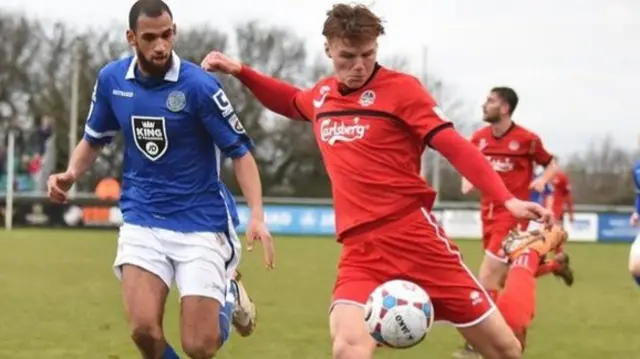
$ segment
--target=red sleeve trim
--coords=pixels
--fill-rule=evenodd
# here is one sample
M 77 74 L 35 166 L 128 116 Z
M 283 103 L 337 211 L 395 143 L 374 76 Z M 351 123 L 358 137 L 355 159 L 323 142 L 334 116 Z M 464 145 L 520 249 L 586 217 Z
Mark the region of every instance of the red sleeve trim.
M 453 123 L 449 122 L 446 122 L 439 125 L 434 128 L 424 136 L 424 142 L 427 146 L 432 147 L 431 144 L 433 137 L 441 131 L 448 128 L 452 128 L 454 127 Z

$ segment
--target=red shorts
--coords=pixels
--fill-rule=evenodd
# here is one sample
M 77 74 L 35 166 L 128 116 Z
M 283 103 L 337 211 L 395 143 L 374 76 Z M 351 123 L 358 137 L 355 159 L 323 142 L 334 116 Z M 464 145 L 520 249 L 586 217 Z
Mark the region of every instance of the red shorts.
M 486 254 L 506 263 L 507 259 L 502 251 L 503 240 L 509 235 L 510 231 L 518 228 L 526 231 L 529 225 L 529 220 L 524 220 L 518 219 L 505 209 L 501 209 L 497 210 L 494 208 L 491 214 L 487 209 L 482 209 L 482 235 L 483 247 Z
M 337 278 L 333 293 L 333 304 L 345 303 L 349 304 L 364 305 L 370 294 L 378 285 L 393 279 L 405 279 L 415 283 L 427 291 L 433 303 L 436 320 L 449 322 L 459 327 L 472 326 L 482 321 L 495 309 L 495 305 L 469 269 L 463 262 L 456 244 L 448 239 L 434 217 L 424 209 L 416 209 L 400 219 L 387 222 L 365 232 L 349 235 L 344 239 L 342 253 L 339 261 Z

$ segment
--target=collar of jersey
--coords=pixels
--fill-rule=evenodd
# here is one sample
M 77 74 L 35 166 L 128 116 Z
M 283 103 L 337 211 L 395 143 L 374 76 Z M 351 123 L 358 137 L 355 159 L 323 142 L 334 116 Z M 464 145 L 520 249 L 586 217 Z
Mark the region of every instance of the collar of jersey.
M 171 82 L 177 82 L 179 78 L 179 75 L 181 63 L 180 59 L 174 51 L 172 51 L 172 65 L 165 75 L 164 80 Z M 137 56 L 134 56 L 132 59 L 125 77 L 126 80 L 131 80 L 135 79 L 135 68 L 137 61 Z

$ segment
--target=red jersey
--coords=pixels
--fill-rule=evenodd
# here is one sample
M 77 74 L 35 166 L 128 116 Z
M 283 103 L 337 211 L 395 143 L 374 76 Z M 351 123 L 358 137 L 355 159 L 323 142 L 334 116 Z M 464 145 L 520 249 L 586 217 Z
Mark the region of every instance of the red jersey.
M 529 186 L 532 180 L 535 163 L 545 166 L 550 163 L 553 157 L 544 147 L 539 137 L 525 128 L 514 123 L 501 137 L 494 136 L 490 126 L 486 126 L 476 131 L 471 138 L 471 142 L 476 145 L 487 158 L 495 171 L 499 174 L 509 191 L 519 199 L 528 201 L 530 197 L 530 191 Z M 483 196 L 481 200 L 481 206 L 494 208 L 503 205 L 495 203 L 493 199 Z
M 431 208 L 436 195 L 420 175 L 421 157 L 427 141 L 438 131 L 451 125 L 438 108 L 430 95 L 415 77 L 378 66 L 370 79 L 361 89 L 347 92 L 342 89 L 334 76 L 321 80 L 311 89 L 299 92 L 293 102 L 302 116 L 313 124 L 315 136 L 331 181 L 338 238 L 342 239 L 347 231 L 362 225 L 382 220 L 390 220 L 420 206 Z
M 565 173 L 561 171 L 557 171 L 552 183 L 553 183 L 553 210 L 554 214 L 557 219 L 561 219 L 564 213 L 565 205 L 566 204 L 570 214 L 572 211 L 572 206 L 571 185 L 568 177 Z

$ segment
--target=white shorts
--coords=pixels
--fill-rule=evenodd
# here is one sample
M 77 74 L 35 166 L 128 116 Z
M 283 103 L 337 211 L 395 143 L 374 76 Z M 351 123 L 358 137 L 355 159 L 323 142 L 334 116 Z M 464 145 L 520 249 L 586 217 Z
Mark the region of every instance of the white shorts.
M 241 243 L 235 231 L 230 227 L 230 234 L 206 232 L 183 233 L 163 229 L 137 226 L 125 223 L 120 228 L 116 258 L 113 265 L 114 271 L 118 279 L 122 280 L 122 265 L 128 264 L 137 266 L 156 275 L 170 288 L 174 279 L 181 298 L 187 296 L 199 296 L 213 298 L 223 304 L 226 296 L 228 282 L 239 263 L 241 254 Z

